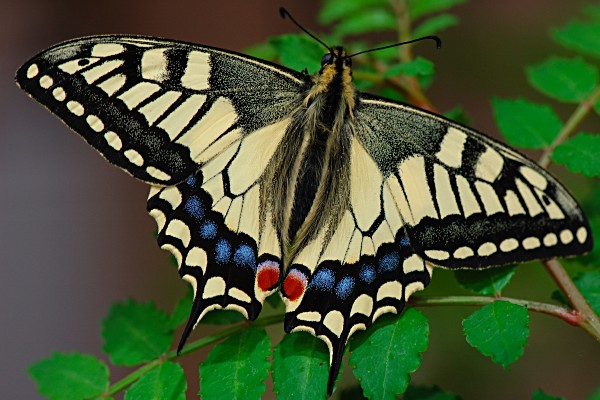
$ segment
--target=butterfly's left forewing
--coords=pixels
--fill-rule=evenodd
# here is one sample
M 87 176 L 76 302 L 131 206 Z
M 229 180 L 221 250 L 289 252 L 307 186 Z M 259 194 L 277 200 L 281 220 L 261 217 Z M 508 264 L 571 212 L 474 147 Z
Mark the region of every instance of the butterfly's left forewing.
M 180 266 L 180 275 L 191 283 L 195 291 L 195 301 L 184 339 L 207 311 L 217 308 L 236 309 L 252 320 L 258 315 L 264 298 L 276 289 L 281 271 L 282 250 L 279 236 L 273 227 L 268 201 L 261 198 L 264 188 L 264 171 L 288 129 L 290 113 L 299 105 L 304 76 L 296 72 L 232 52 L 180 42 L 151 38 L 123 36 L 99 36 L 75 40 L 52 47 L 31 60 L 18 71 L 17 80 L 20 86 L 79 134 L 108 160 L 136 177 L 153 185 L 148 202 L 148 210 L 158 224 L 160 245 L 174 254 Z

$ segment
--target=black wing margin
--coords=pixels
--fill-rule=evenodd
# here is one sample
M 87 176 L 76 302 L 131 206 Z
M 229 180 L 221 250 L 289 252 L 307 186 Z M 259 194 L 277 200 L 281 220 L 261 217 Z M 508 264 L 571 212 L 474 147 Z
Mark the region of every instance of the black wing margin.
M 416 253 L 435 265 L 451 268 L 480 268 L 530 260 L 582 254 L 592 249 L 592 238 L 588 221 L 574 198 L 552 175 L 532 161 L 506 146 L 480 133 L 433 114 L 406 105 L 364 94 L 357 109 L 357 136 L 395 189 L 397 206 L 404 221 L 407 234 Z

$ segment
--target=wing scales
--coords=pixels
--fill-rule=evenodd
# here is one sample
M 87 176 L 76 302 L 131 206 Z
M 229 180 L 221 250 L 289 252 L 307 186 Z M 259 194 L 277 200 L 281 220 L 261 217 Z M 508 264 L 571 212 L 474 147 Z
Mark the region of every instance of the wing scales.
M 547 172 L 528 159 L 503 145 L 477 132 L 432 114 L 404 105 L 365 95 L 360 104 L 357 114 L 357 135 L 386 177 L 403 220 L 407 223 L 405 229 L 415 252 L 426 260 L 442 267 L 457 268 L 479 268 L 535 259 L 580 254 L 591 250 L 592 240 L 588 223 L 577 203 L 560 183 Z M 565 240 L 553 240 L 562 234 Z

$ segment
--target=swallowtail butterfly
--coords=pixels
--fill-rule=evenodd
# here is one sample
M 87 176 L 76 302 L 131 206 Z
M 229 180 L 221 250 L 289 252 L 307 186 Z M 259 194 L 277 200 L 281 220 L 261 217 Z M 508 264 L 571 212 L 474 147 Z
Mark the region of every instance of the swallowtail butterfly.
M 285 332 L 306 331 L 323 340 L 329 348 L 331 369 L 327 391 L 331 394 L 348 338 L 356 331 L 366 329 L 383 313 L 401 313 L 409 296 L 429 284 L 433 267 L 477 269 L 534 259 L 581 254 L 592 249 L 591 228 L 576 201 L 554 177 L 521 154 L 472 129 L 411 106 L 355 90 L 349 58 L 342 47 L 331 48 L 321 61 L 321 70 L 312 76 L 235 52 L 190 43 L 139 36 L 97 36 L 73 40 L 51 47 L 26 63 L 17 73 L 17 84 L 69 126 L 112 163 L 151 185 L 147 209 L 158 225 L 158 244 L 176 256 L 181 277 L 194 287 L 193 307 L 179 348 L 208 310 L 235 309 L 251 320 L 258 318 L 264 299 L 278 289 L 286 305 Z

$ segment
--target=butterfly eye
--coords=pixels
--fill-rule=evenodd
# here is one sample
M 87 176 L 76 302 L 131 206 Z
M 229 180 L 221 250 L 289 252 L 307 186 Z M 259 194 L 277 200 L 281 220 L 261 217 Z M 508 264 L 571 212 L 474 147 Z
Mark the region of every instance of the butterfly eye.
M 326 53 L 322 58 L 321 62 L 321 66 L 325 66 L 326 64 L 330 64 L 332 63 L 334 58 L 333 54 L 329 53 Z
M 347 57 L 345 58 L 344 59 L 344 63 L 347 67 L 351 67 L 352 66 L 352 62 L 351 58 Z

